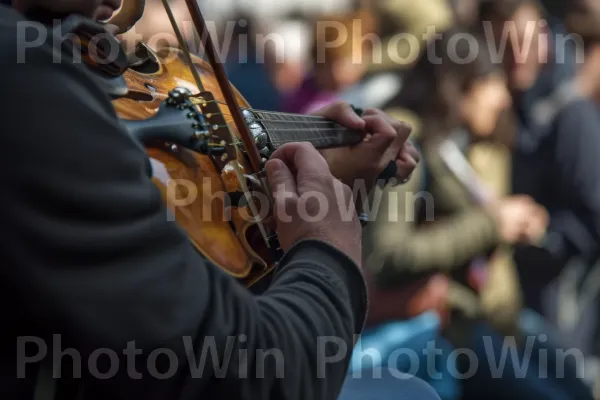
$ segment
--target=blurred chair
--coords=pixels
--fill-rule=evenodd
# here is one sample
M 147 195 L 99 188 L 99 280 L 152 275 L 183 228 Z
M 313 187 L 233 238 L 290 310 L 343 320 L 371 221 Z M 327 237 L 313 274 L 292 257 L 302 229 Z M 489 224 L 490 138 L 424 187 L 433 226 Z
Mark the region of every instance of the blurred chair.
M 597 358 L 576 347 L 573 342 L 578 340 L 581 333 L 573 331 L 567 336 L 544 317 L 533 310 L 525 309 L 521 314 L 519 322 L 519 326 L 526 337 L 536 337 L 542 335 L 546 338 L 546 342 L 565 354 L 574 351 L 575 356 L 571 358 L 567 357 L 563 360 L 567 365 L 566 372 L 572 372 L 576 374 L 569 377 L 571 379 L 577 379 L 581 378 L 586 384 L 593 388 L 600 383 L 598 366 L 599 362 Z M 581 358 L 576 356 L 581 350 Z
M 450 350 L 450 346 L 439 334 L 441 327 L 439 315 L 432 311 L 404 321 L 393 321 L 366 329 L 355 346 L 348 373 L 352 376 L 361 376 L 378 369 L 389 370 L 411 375 L 427 383 L 444 400 L 455 400 L 459 398 L 459 385 L 450 374 L 445 373 L 448 368 L 447 360 L 438 352 L 432 355 L 427 353 L 429 343 L 435 342 L 435 349 Z M 432 368 L 442 373 L 442 378 L 431 377 L 430 372 Z M 359 382 L 347 384 L 354 388 L 362 385 L 369 386 L 371 382 Z M 411 399 L 399 393 L 400 398 Z M 385 383 L 383 390 L 388 387 L 387 378 Z M 447 356 L 451 351 L 442 351 Z M 389 386 L 393 386 L 393 382 L 389 382 Z M 435 365 L 431 365 L 432 360 Z M 369 397 L 375 399 L 379 397 Z M 381 397 L 386 399 L 391 397 Z
M 366 369 L 359 374 L 349 375 L 337 400 L 393 400 L 397 399 L 406 400 L 441 400 L 434 389 L 421 379 L 401 373 L 397 370 L 389 368 L 378 368 L 374 369 Z

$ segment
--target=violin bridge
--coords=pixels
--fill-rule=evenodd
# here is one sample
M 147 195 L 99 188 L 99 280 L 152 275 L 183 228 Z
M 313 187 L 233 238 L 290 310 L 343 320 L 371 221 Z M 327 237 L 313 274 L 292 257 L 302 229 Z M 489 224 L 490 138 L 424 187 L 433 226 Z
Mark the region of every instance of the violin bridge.
M 196 95 L 194 95 L 190 96 L 190 100 L 193 104 L 198 105 L 202 107 L 204 107 L 206 104 L 207 103 L 204 97 L 200 96 L 200 94 Z
M 224 116 L 220 108 L 218 103 L 211 92 L 201 92 L 194 96 L 192 101 L 199 106 L 210 131 L 210 141 L 209 146 L 213 151 L 213 160 L 221 170 L 231 161 L 237 158 L 235 146 L 233 145 L 234 137 Z
M 241 140 L 231 131 L 219 104 L 216 100 L 211 92 L 202 92 L 198 95 L 205 100 L 200 106 L 201 111 L 208 124 L 212 137 L 218 142 L 224 145 L 224 151 L 221 158 L 213 157 L 213 160 L 222 171 L 229 162 L 240 159 L 242 154 L 237 152 L 242 147 L 238 144 Z M 231 163 L 241 189 L 245 195 L 248 202 L 248 206 L 255 219 L 255 221 L 267 248 L 271 248 L 271 243 L 268 239 L 268 235 L 265 227 L 261 220 L 259 210 L 248 187 L 247 179 L 244 175 L 241 167 L 244 163 Z

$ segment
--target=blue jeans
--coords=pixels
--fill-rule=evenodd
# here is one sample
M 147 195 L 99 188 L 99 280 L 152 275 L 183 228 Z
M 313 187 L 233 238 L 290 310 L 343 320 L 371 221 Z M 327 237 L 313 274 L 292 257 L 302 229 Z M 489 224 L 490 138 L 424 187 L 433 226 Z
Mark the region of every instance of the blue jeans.
M 470 358 L 476 357 L 478 365 L 474 368 L 474 363 L 464 356 L 459 357 L 457 367 L 466 379 L 460 379 L 463 390 L 463 399 L 511 399 L 518 398 L 534 400 L 594 400 L 590 390 L 578 377 L 572 355 L 563 357 L 559 354 L 571 354 L 567 350 L 555 347 L 544 338 L 532 336 L 526 338 L 524 346 L 519 346 L 513 353 L 509 350 L 504 350 L 506 363 L 502 369 L 502 352 L 509 342 L 484 323 L 477 323 L 472 331 L 470 353 Z
M 360 376 L 349 375 L 337 400 L 441 400 L 434 388 L 418 378 L 404 375 L 390 367 L 379 367 L 372 370 L 366 370 L 362 372 Z

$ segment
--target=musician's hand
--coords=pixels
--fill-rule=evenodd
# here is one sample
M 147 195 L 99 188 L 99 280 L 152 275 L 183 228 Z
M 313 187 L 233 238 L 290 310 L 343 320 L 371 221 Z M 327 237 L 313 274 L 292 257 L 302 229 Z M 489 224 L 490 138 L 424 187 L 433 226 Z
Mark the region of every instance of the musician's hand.
M 412 129 L 409 124 L 396 120 L 382 111 L 374 109 L 367 109 L 360 118 L 347 103 L 338 102 L 330 105 L 314 113 L 335 121 L 349 128 L 364 131 L 366 135 L 365 140 L 357 146 L 323 150 L 321 152 L 325 158 L 334 176 L 349 186 L 364 182 L 368 190 L 372 188 L 378 177 L 393 160 L 397 167 L 396 181 L 402 182 L 409 178 L 420 159 L 419 153 L 414 146 L 407 141 Z
M 305 143 L 290 143 L 276 150 L 265 166 L 269 182 L 275 201 L 275 215 L 279 240 L 283 250 L 287 251 L 297 242 L 308 239 L 314 239 L 327 242 L 349 256 L 360 266 L 361 262 L 361 228 L 354 208 L 351 190 L 332 175 L 324 158 L 312 145 Z

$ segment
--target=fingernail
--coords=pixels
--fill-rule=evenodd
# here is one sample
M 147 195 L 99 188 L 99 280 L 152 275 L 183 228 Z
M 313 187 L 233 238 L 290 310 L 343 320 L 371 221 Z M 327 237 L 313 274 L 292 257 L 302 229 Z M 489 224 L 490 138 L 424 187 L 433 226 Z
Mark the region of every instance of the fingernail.
M 267 170 L 271 172 L 271 173 L 275 173 L 279 172 L 282 168 L 282 161 L 278 159 L 271 159 L 269 160 L 268 160 L 265 166 Z
M 403 128 L 409 131 L 412 131 L 413 128 L 412 125 L 404 121 L 400 121 L 401 124 Z
M 362 112 L 362 110 L 357 109 L 353 107 L 351 107 L 352 111 L 352 117 L 358 125 L 358 123 L 363 123 L 364 121 L 359 112 Z

